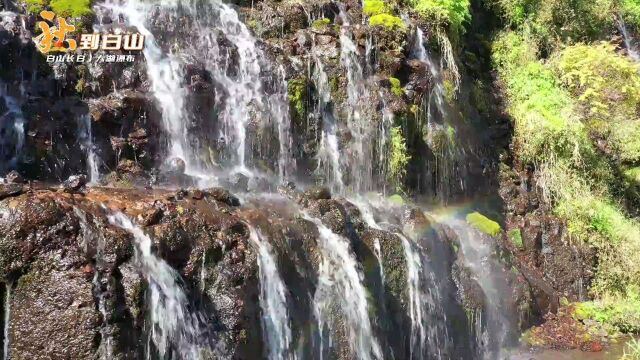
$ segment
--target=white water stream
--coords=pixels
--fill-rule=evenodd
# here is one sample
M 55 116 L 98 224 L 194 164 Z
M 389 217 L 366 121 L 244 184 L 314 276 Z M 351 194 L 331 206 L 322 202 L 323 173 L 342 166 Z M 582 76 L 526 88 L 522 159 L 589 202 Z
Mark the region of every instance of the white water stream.
M 291 349 L 292 334 L 290 329 L 286 295 L 287 289 L 279 273 L 276 260 L 274 256 L 272 247 L 259 230 L 252 228 L 250 230 L 250 241 L 257 251 L 260 283 L 260 304 L 262 311 L 262 320 L 263 336 L 268 349 L 268 359 L 275 360 L 294 359 Z
M 625 22 L 622 16 L 619 16 L 616 20 L 621 34 L 623 35 L 623 40 L 625 44 L 625 47 L 629 56 L 636 62 L 640 62 L 640 53 L 638 50 L 636 42 L 631 35 L 628 30 Z
M 373 332 L 369 312 L 369 305 L 367 299 L 367 291 L 363 284 L 363 275 L 346 238 L 334 233 L 319 220 L 305 215 L 306 220 L 312 221 L 317 227 L 319 232 L 318 246 L 322 256 L 322 261 L 319 268 L 319 277 L 313 305 L 315 315 L 322 338 L 320 359 L 325 349 L 324 346 L 330 346 L 332 341 L 330 333 L 335 329 L 336 314 L 331 311 L 332 304 L 337 301 L 347 329 L 351 353 L 354 358 L 364 360 L 383 359 L 382 350 Z M 325 325 L 330 340 L 325 344 Z
M 0 98 L 2 98 L 6 108 L 4 112 L 0 112 L 0 128 L 4 134 L 0 139 L 0 172 L 5 171 L 16 165 L 25 142 L 25 122 L 19 101 L 14 97 L 9 94 L 8 85 L 0 81 Z
M 3 322 L 4 326 L 3 331 L 3 360 L 9 360 L 9 344 L 10 340 L 9 336 L 10 324 L 11 300 L 12 284 L 8 282 L 5 286 L 5 297 L 3 307 L 4 305 L 4 317 Z
M 266 61 L 267 57 L 257 45 L 257 41 L 232 7 L 219 1 L 212 1 L 204 5 L 194 0 L 190 1 L 165 0 L 155 3 L 149 3 L 133 0 L 122 4 L 114 0 L 110 0 L 104 5 L 116 14 L 122 14 L 129 25 L 134 26 L 146 37 L 144 53 L 148 74 L 152 84 L 152 92 L 160 107 L 165 131 L 169 138 L 168 160 L 181 159 L 185 162 L 187 175 L 206 180 L 211 178 L 211 170 L 201 159 L 200 134 L 189 129 L 188 125 L 192 120 L 187 110 L 188 96 L 185 81 L 185 65 L 200 60 L 223 92 L 216 92 L 216 99 L 222 107 L 218 114 L 219 128 L 218 138 L 221 145 L 231 158 L 231 167 L 242 173 L 251 173 L 248 162 L 248 128 L 258 112 L 257 120 L 264 122 L 258 125 L 264 127 L 273 122 L 280 142 L 277 169 L 281 178 L 286 178 L 294 172 L 295 164 L 291 156 L 290 123 L 283 70 L 277 71 Z M 149 23 L 153 22 L 159 8 L 170 14 L 174 21 L 186 16 L 192 20 L 192 35 L 185 48 L 168 54 L 162 49 Z M 265 91 L 262 75 L 266 73 L 276 74 L 276 92 L 269 96 Z M 233 61 L 225 44 L 218 43 L 220 34 L 236 48 L 237 62 Z
M 123 229 L 132 234 L 135 242 L 135 264 L 148 283 L 149 298 L 146 306 L 150 325 L 150 339 L 154 344 L 161 357 L 165 358 L 171 353 L 175 359 L 194 360 L 202 358 L 201 352 L 206 348 L 201 338 L 201 329 L 203 325 L 200 314 L 190 311 L 188 298 L 181 286 L 180 275 L 164 261 L 152 253 L 152 239 L 139 227 L 133 224 L 127 216 L 121 213 L 114 213 L 108 217 L 110 223 Z
M 77 125 L 77 136 L 81 149 L 85 153 L 88 179 L 90 184 L 95 184 L 100 180 L 99 159 L 95 152 L 95 147 L 93 143 L 92 131 L 91 116 L 88 114 L 78 116 Z

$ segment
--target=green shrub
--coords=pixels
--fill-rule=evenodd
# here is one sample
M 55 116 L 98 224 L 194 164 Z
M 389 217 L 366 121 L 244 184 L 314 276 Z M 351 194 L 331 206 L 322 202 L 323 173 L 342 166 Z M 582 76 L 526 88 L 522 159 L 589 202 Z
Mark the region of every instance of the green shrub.
M 498 69 L 504 78 L 508 78 L 513 71 L 532 62 L 537 60 L 537 48 L 534 42 L 513 31 L 506 31 L 499 34 L 494 41 L 492 47 L 492 59 L 494 66 Z
M 403 31 L 406 30 L 406 26 L 401 18 L 388 14 L 378 14 L 370 17 L 369 21 L 369 25 L 374 26 L 382 26 L 389 30 L 399 30 Z
M 500 233 L 501 229 L 500 225 L 496 222 L 492 220 L 477 212 L 473 212 L 466 216 L 466 221 L 478 230 L 482 232 L 491 236 L 496 236 Z
M 421 17 L 437 26 L 449 27 L 456 31 L 460 32 L 464 32 L 464 24 L 469 21 L 471 17 L 470 10 L 470 0 L 410 0 L 413 8 Z
M 625 118 L 635 115 L 636 106 L 640 100 L 640 78 L 638 65 L 627 57 L 618 54 L 612 44 L 602 42 L 596 45 L 586 45 L 582 44 L 568 47 L 562 51 L 556 62 L 560 77 L 565 85 L 578 99 L 581 104 L 586 107 L 591 116 L 609 117 L 615 112 Z
M 635 167 L 624 171 L 624 176 L 627 181 L 635 185 L 640 185 L 640 167 Z
M 590 319 L 595 320 L 601 323 L 613 326 L 619 331 L 625 333 L 640 333 L 640 295 L 637 290 L 631 290 L 624 297 L 616 296 L 617 297 L 605 296 L 600 300 L 581 303 L 576 304 L 574 316 L 577 320 L 583 320 Z
M 51 9 L 59 16 L 68 17 L 77 17 L 88 16 L 93 13 L 91 6 L 91 0 L 51 0 L 50 5 Z
M 636 0 L 621 0 L 620 5 L 620 12 L 626 22 L 632 25 L 637 29 L 640 29 L 640 1 Z
M 363 12 L 366 16 L 370 17 L 381 14 L 389 13 L 391 10 L 383 0 L 364 0 Z
M 604 33 L 612 29 L 615 10 L 614 0 L 574 0 L 570 1 L 562 0 L 494 0 L 493 3 L 497 4 L 503 16 L 513 25 L 517 25 L 520 30 L 524 30 L 531 34 L 544 48 L 552 49 L 560 47 L 564 44 L 569 44 L 598 39 Z
M 617 158 L 626 163 L 640 163 L 640 119 L 633 119 L 629 121 L 622 120 L 611 124 L 610 129 L 610 135 L 608 139 L 613 150 L 615 151 Z

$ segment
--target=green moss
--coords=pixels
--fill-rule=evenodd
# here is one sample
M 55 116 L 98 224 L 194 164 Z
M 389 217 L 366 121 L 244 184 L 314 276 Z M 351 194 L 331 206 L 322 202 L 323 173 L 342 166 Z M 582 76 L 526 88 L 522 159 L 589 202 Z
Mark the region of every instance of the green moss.
M 413 8 L 421 17 L 438 27 L 449 27 L 457 31 L 462 32 L 464 29 L 464 24 L 469 21 L 471 17 L 470 10 L 470 0 L 411 0 L 410 2 Z
M 387 200 L 391 203 L 395 205 L 404 205 L 405 203 L 405 202 L 402 196 L 398 194 L 394 194 L 394 195 L 388 197 Z
M 521 232 L 520 229 L 514 229 L 509 232 L 509 237 L 518 250 L 522 250 L 524 249 L 524 245 Z
M 327 18 L 323 18 L 316 20 L 312 23 L 312 27 L 316 29 L 320 29 L 325 28 L 331 23 L 331 20 Z
M 93 13 L 91 6 L 92 0 L 51 0 L 50 5 L 51 9 L 59 16 L 68 17 L 79 17 L 92 15 Z
M 390 144 L 388 162 L 388 177 L 391 183 L 394 187 L 396 191 L 402 191 L 403 183 L 406 173 L 406 168 L 411 158 L 408 152 L 406 141 L 402 133 L 402 129 L 399 127 L 394 127 L 391 129 L 390 140 Z
M 491 236 L 496 236 L 500 233 L 501 229 L 500 225 L 496 222 L 492 220 L 477 212 L 473 212 L 466 216 L 466 221 L 478 230 L 482 232 Z
M 255 31 L 257 29 L 258 25 L 258 24 L 257 20 L 253 19 L 247 21 L 247 27 L 250 29 Z
M 391 77 L 387 80 L 389 80 L 391 87 L 391 92 L 395 95 L 401 97 L 405 94 L 400 81 L 399 79 L 392 77 Z
M 369 17 L 390 12 L 390 10 L 386 3 L 382 0 L 364 0 L 363 13 Z
M 296 78 L 298 79 L 293 79 L 288 82 L 288 99 L 292 110 L 296 119 L 301 120 L 306 116 L 306 108 L 307 86 L 307 80 L 303 78 Z
M 379 14 L 372 16 L 369 20 L 369 25 L 374 26 L 380 26 L 384 27 L 388 30 L 397 30 L 404 31 L 406 30 L 406 26 L 401 18 L 388 14 Z

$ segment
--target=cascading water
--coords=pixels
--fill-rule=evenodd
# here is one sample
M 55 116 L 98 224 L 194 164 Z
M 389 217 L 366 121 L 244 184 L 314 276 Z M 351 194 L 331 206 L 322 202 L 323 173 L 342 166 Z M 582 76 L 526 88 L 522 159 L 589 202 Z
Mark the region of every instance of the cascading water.
M 372 153 L 372 144 L 374 135 L 371 130 L 368 120 L 363 112 L 363 104 L 368 104 L 370 97 L 366 84 L 357 46 L 353 41 L 346 15 L 342 12 L 343 24 L 340 35 L 341 62 L 346 72 L 347 82 L 347 102 L 348 106 L 347 125 L 352 137 L 347 150 L 347 156 L 349 160 L 350 180 L 349 186 L 353 192 L 358 193 L 373 190 L 374 176 Z
M 321 60 L 317 53 L 314 45 L 311 50 L 314 63 L 313 79 L 318 93 L 316 111 L 316 116 L 322 119 L 322 133 L 318 153 L 318 167 L 317 172 L 324 178 L 326 183 L 331 187 L 332 191 L 339 193 L 343 191 L 344 187 L 342 169 L 340 158 L 340 151 L 338 142 L 336 117 L 333 109 L 331 93 L 328 78 Z
M 287 289 L 278 271 L 276 259 L 274 258 L 273 251 L 269 243 L 258 230 L 250 228 L 250 241 L 257 250 L 260 282 L 260 304 L 262 311 L 262 320 L 263 336 L 268 349 L 268 359 L 273 360 L 296 359 L 291 350 L 291 344 L 292 336 L 287 308 Z
M 9 360 L 9 334 L 10 326 L 11 296 L 12 284 L 8 282 L 5 286 L 4 302 L 3 306 L 4 306 L 3 312 L 4 316 L 3 323 L 3 360 Z
M 623 16 L 618 16 L 616 20 L 618 25 L 619 30 L 623 37 L 623 40 L 625 44 L 625 47 L 629 56 L 636 62 L 640 62 L 640 54 L 638 51 L 635 40 L 632 37 L 628 30 L 625 22 Z
M 0 173 L 14 167 L 19 159 L 20 153 L 24 145 L 25 135 L 25 120 L 23 116 L 19 101 L 14 97 L 9 94 L 8 85 L 0 81 L 0 112 L 0 133 L 3 134 L 0 138 Z
M 445 359 L 450 343 L 447 327 L 447 317 L 442 305 L 443 300 L 440 287 L 434 273 L 429 265 L 429 260 L 423 249 L 413 240 L 396 230 L 395 234 L 401 239 L 407 266 L 408 314 L 411 321 L 410 350 L 408 359 Z M 371 228 L 378 229 L 384 228 L 375 219 L 373 215 L 373 207 L 388 208 L 388 204 L 380 203 L 375 204 L 359 199 L 350 199 L 356 205 L 365 221 Z
M 463 256 L 464 264 L 472 273 L 480 286 L 485 297 L 484 314 L 475 315 L 473 320 L 475 324 L 476 342 L 479 346 L 480 356 L 484 359 L 494 359 L 501 358 L 503 348 L 509 344 L 509 334 L 514 334 L 514 327 L 512 319 L 505 313 L 506 309 L 502 306 L 503 294 L 508 293 L 508 288 L 500 289 L 501 284 L 498 279 L 501 279 L 501 274 L 504 270 L 502 265 L 492 258 L 493 251 L 491 238 L 470 227 L 467 223 L 461 220 L 454 219 L 445 221 L 455 233 L 460 242 L 460 250 Z
M 89 183 L 94 183 L 98 182 L 100 178 L 99 163 L 99 159 L 95 152 L 95 147 L 93 143 L 91 120 L 91 115 L 85 114 L 78 117 L 77 126 L 77 136 L 82 150 L 85 154 L 86 160 L 87 172 L 89 179 Z
M 435 179 L 432 180 L 437 190 L 436 194 L 443 200 L 448 200 L 453 187 L 458 187 L 463 191 L 465 187 L 465 180 L 463 175 L 458 172 L 460 164 L 465 164 L 465 148 L 458 142 L 456 128 L 453 124 L 456 111 L 450 111 L 451 92 L 457 89 L 446 90 L 445 81 L 441 72 L 441 65 L 437 65 L 425 47 L 423 31 L 417 26 L 412 53 L 413 57 L 425 64 L 429 71 L 432 79 L 432 88 L 424 102 L 426 122 L 423 132 L 427 144 L 435 158 Z M 453 80 L 448 83 L 453 84 Z
M 110 223 L 127 231 L 134 236 L 135 248 L 135 264 L 148 283 L 148 290 L 149 294 L 147 307 L 150 332 L 150 339 L 155 346 L 161 358 L 184 359 L 188 360 L 201 358 L 202 352 L 210 348 L 207 339 L 203 339 L 202 328 L 206 325 L 203 321 L 203 315 L 190 311 L 188 298 L 181 286 L 180 275 L 163 260 L 152 254 L 152 240 L 141 228 L 133 224 L 127 216 L 121 213 L 115 213 L 108 216 Z M 148 352 L 146 357 L 152 356 Z
M 372 329 L 371 321 L 369 317 L 369 305 L 367 299 L 367 292 L 362 282 L 363 276 L 354 257 L 347 239 L 334 233 L 319 220 L 305 215 L 306 219 L 313 222 L 317 226 L 319 233 L 318 245 L 322 256 L 322 261 L 319 268 L 318 283 L 314 299 L 314 312 L 318 325 L 320 340 L 319 359 L 323 358 L 326 351 L 330 350 L 332 343 L 331 332 L 335 330 L 335 314 L 331 310 L 334 301 L 337 301 L 347 329 L 352 357 L 363 360 L 382 359 L 382 350 Z
M 281 179 L 291 175 L 295 166 L 291 153 L 290 121 L 288 115 L 283 71 L 274 71 L 249 30 L 230 6 L 218 1 L 205 4 L 195 0 L 181 3 L 173 0 L 166 0 L 157 5 L 131 0 L 122 5 L 112 2 L 105 5 L 117 14 L 122 14 L 129 25 L 134 26 L 146 37 L 144 52 L 148 75 L 151 80 L 153 93 L 161 109 L 164 126 L 170 140 L 168 157 L 185 160 L 186 174 L 202 178 L 210 177 L 210 170 L 201 161 L 200 135 L 214 135 L 198 133 L 199 129 L 188 126 L 195 121 L 186 109 L 189 101 L 185 85 L 185 64 L 200 60 L 218 86 L 216 90 L 216 100 L 222 108 L 218 114 L 218 144 L 230 158 L 230 165 L 237 171 L 251 174 L 247 158 L 248 146 L 248 126 L 257 119 L 276 124 L 280 142 L 277 169 Z M 159 8 L 175 21 L 185 16 L 193 21 L 189 39 L 179 53 L 166 54 L 160 45 L 158 35 L 152 25 L 157 25 L 153 19 Z M 266 93 L 262 78 L 264 73 L 276 73 L 275 93 L 270 96 Z M 229 44 L 220 44 L 219 35 L 223 36 Z M 229 51 L 233 51 L 237 58 L 233 58 Z M 262 115 L 255 118 L 255 113 Z

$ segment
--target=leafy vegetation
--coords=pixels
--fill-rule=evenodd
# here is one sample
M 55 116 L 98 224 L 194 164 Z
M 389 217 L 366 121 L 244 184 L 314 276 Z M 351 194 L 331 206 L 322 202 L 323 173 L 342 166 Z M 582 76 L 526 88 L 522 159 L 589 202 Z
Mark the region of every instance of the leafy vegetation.
M 640 28 L 640 2 L 636 0 L 620 0 L 620 7 L 619 11 L 624 20 L 628 23 L 632 25 L 636 28 Z
M 466 216 L 466 221 L 471 225 L 480 231 L 491 236 L 497 236 L 501 232 L 501 228 L 499 224 L 492 220 L 477 212 L 473 212 Z
M 88 16 L 93 13 L 91 6 L 91 0 L 51 0 L 50 5 L 51 9 L 59 16 L 68 17 L 77 17 Z
M 26 7 L 28 12 L 36 14 L 48 7 L 59 16 L 66 17 L 79 17 L 93 15 L 92 4 L 92 0 L 22 0 Z
M 364 0 L 363 12 L 366 16 L 370 17 L 381 14 L 385 14 L 391 12 L 384 0 Z
M 406 26 L 401 18 L 388 14 L 384 13 L 382 14 L 378 14 L 370 17 L 369 21 L 369 25 L 374 26 L 382 26 L 389 30 L 399 30 L 403 31 L 406 30 Z
M 304 78 L 297 78 L 289 81 L 288 84 L 288 99 L 293 113 L 294 120 L 301 121 L 306 115 L 307 80 Z
M 613 326 L 619 331 L 627 333 L 636 333 L 640 332 L 640 292 L 635 288 L 623 297 L 614 297 L 606 296 L 599 300 L 581 303 L 577 304 L 575 309 L 574 316 L 579 320 L 592 319 L 604 324 Z
M 640 80 L 638 65 L 628 58 L 617 54 L 613 45 L 606 42 L 601 42 L 594 45 L 581 44 L 569 47 L 562 51 L 556 62 L 558 74 L 564 84 L 578 100 L 579 104 L 584 107 L 590 117 L 608 118 L 613 115 L 625 118 L 634 116 L 637 104 L 640 100 Z
M 450 28 L 459 32 L 463 32 L 465 22 L 469 21 L 471 17 L 470 12 L 470 0 L 410 0 L 411 4 L 413 8 L 421 17 L 438 27 Z
M 401 127 L 394 127 L 391 129 L 390 140 L 390 144 L 388 162 L 388 176 L 396 191 L 402 191 L 402 183 L 406 174 L 406 167 L 410 160 L 405 139 L 402 133 Z
M 599 40 L 612 29 L 615 12 L 619 11 L 627 18 L 635 5 L 622 2 L 618 5 L 610 0 L 585 1 L 497 0 L 492 3 L 498 6 L 512 27 L 497 36 L 493 44 L 492 59 L 508 102 L 508 111 L 513 120 L 516 157 L 537 168 L 538 182 L 555 214 L 567 220 L 570 241 L 595 248 L 598 253 L 598 266 L 590 291 L 597 300 L 580 305 L 577 312 L 580 317 L 592 318 L 626 332 L 639 332 L 640 306 L 637 293 L 640 286 L 640 224 L 618 199 L 633 196 L 635 169 L 640 162 L 640 121 L 637 107 L 640 102 L 640 77 L 637 64 L 619 53 L 614 45 Z
M 571 1 L 561 0 L 495 0 L 493 1 L 507 21 L 520 27 L 532 36 L 544 48 L 553 49 L 565 44 L 569 44 L 596 39 L 607 29 L 614 27 L 615 0 L 575 0 Z

